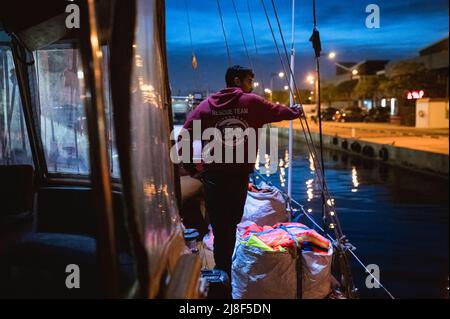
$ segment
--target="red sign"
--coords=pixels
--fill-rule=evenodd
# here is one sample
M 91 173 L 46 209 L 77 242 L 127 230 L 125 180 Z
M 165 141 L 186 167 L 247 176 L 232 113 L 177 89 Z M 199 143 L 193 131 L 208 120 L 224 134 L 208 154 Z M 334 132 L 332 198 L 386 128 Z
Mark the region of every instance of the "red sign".
M 424 95 L 424 91 L 422 90 L 416 90 L 412 91 L 408 91 L 407 94 L 407 98 L 408 100 L 419 99 L 423 97 Z

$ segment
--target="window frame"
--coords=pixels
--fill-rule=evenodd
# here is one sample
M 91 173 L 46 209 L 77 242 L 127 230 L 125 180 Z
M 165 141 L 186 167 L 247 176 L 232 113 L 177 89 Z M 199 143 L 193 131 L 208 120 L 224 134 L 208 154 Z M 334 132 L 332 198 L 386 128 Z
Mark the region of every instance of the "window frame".
M 37 176 L 40 183 L 45 179 L 48 173 L 45 158 L 43 157 L 42 146 L 40 137 L 40 133 L 36 128 L 35 117 L 33 113 L 33 105 L 36 104 L 36 95 L 35 97 L 37 81 L 33 81 L 33 77 L 30 78 L 30 73 L 35 76 L 34 57 L 31 52 L 24 48 L 17 39 L 11 38 L 9 42 L 3 42 L 4 46 L 9 47 L 11 50 L 18 86 L 21 101 L 22 111 L 24 116 L 27 133 L 33 160 L 33 164 L 36 176 Z M 21 57 L 18 55 L 25 55 L 25 60 Z M 30 58 L 30 62 L 26 61 Z
M 88 174 L 83 174 L 60 172 L 50 172 L 48 169 L 48 164 L 47 159 L 45 156 L 45 151 L 41 133 L 39 131 L 39 137 L 42 147 L 37 150 L 44 159 L 45 169 L 45 173 L 42 180 L 42 186 L 62 186 L 66 185 L 71 186 L 91 186 L 91 175 L 90 168 Z M 39 96 L 38 73 L 36 65 L 36 52 L 39 50 L 47 50 L 76 49 L 80 50 L 80 45 L 76 39 L 64 39 L 32 52 L 34 64 L 33 65 L 33 71 L 36 77 L 36 92 L 32 92 Z M 120 176 L 111 175 L 112 186 L 115 191 L 121 191 L 122 187 L 120 180 Z M 39 104 L 34 107 L 40 109 L 41 103 L 39 99 Z M 83 63 L 82 58 L 79 63 Z M 113 124 L 110 128 L 114 129 Z M 112 157 L 112 154 L 108 155 Z
M 25 106 L 23 102 L 22 93 L 20 87 L 20 79 L 19 81 L 16 65 L 16 63 L 13 51 L 13 47 L 11 41 L 0 41 L 0 48 L 5 48 L 10 50 L 13 66 L 14 64 L 14 73 L 16 77 L 17 85 L 17 90 L 18 94 L 17 98 L 19 101 L 20 108 L 21 110 L 21 114 L 23 117 L 25 130 L 27 139 L 25 142 L 28 146 L 31 154 L 32 162 L 33 167 L 36 167 L 32 146 L 32 142 L 29 134 L 28 127 L 28 122 L 25 113 Z M 14 165 L 16 164 L 11 164 Z
M 90 179 L 91 173 L 89 167 L 89 173 L 85 174 L 81 174 L 61 172 L 50 172 L 48 169 L 48 160 L 45 154 L 45 147 L 42 138 L 41 132 L 39 132 L 39 136 L 41 144 L 43 148 L 39 150 L 45 161 L 47 174 L 43 181 L 43 184 L 48 185 L 60 185 L 64 184 L 77 186 L 78 185 L 90 185 Z M 66 40 L 61 40 L 37 50 L 32 52 L 35 61 L 34 66 L 34 71 L 36 75 L 36 87 L 37 91 L 35 92 L 39 97 L 39 78 L 36 62 L 36 55 L 37 51 L 52 50 L 75 49 L 81 50 L 80 49 L 76 39 L 68 39 Z M 39 98 L 39 104 L 35 106 L 39 109 L 41 109 L 41 102 Z M 83 63 L 81 59 L 79 63 Z M 89 166 L 90 163 L 88 159 Z

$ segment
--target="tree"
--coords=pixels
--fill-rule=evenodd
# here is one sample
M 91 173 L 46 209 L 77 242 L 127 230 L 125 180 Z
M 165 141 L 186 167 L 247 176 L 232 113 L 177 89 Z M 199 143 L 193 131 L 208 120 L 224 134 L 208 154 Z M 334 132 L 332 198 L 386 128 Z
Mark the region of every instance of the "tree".
M 425 97 L 441 97 L 445 95 L 447 84 L 439 81 L 439 74 L 434 71 L 426 69 L 423 64 L 415 61 L 400 61 L 389 66 L 386 70 L 386 79 L 379 84 L 379 88 L 380 92 L 384 93 L 386 97 L 395 97 L 398 101 L 398 108 L 397 113 L 402 119 L 402 124 L 410 125 L 414 125 L 415 121 L 415 114 L 414 110 L 415 102 L 414 100 L 408 100 L 406 97 L 407 92 L 413 90 L 423 90 L 425 93 Z
M 353 92 L 353 96 L 354 96 L 359 99 L 369 99 L 373 102 L 376 102 L 374 101 L 379 95 L 379 81 L 377 77 L 375 76 L 365 76 L 360 79 L 355 87 L 354 86 Z
M 289 93 L 288 91 L 274 90 L 273 93 L 272 98 L 273 102 L 278 102 L 281 104 L 285 104 L 283 105 L 289 104 Z
M 333 102 L 340 101 L 345 101 L 351 99 L 353 89 L 357 84 L 357 80 L 349 80 L 340 83 L 336 86 L 331 84 L 327 85 L 321 87 L 321 97 L 322 101 L 330 106 Z
M 273 102 L 278 102 L 281 104 L 288 105 L 290 101 L 290 91 L 288 90 L 274 90 L 273 93 L 272 98 Z M 300 102 L 303 104 L 307 104 L 312 102 L 308 99 L 310 95 L 310 91 L 308 90 L 300 89 Z M 270 94 L 266 94 L 266 98 L 270 98 Z M 297 101 L 297 97 L 295 100 Z
M 336 88 L 337 92 L 337 99 L 340 100 L 349 100 L 352 98 L 352 94 L 353 90 L 357 84 L 359 80 L 350 80 L 339 83 Z
M 427 97 L 437 97 L 442 96 L 443 92 L 445 92 L 445 88 L 439 82 L 436 74 L 429 70 L 427 70 L 423 64 L 415 61 L 400 61 L 388 67 L 387 74 L 387 79 L 380 84 L 380 90 L 387 96 L 397 97 L 400 100 L 404 99 L 407 91 L 414 90 L 424 90 Z
M 326 85 L 328 86 L 321 87 L 321 89 L 322 101 L 328 104 L 329 107 L 331 107 L 332 102 L 333 102 L 337 101 L 338 93 L 339 93 L 337 87 L 333 85 Z

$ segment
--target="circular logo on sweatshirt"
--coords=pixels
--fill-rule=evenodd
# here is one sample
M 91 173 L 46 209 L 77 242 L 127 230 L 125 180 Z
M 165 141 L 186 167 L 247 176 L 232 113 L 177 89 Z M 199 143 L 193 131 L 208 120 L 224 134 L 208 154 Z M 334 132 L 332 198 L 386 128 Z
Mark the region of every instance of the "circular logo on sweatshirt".
M 248 137 L 245 133 L 246 130 L 249 126 L 247 122 L 241 119 L 233 117 L 234 118 L 227 118 L 217 123 L 216 127 L 220 132 L 222 136 L 222 141 L 226 146 L 235 147 L 247 141 Z

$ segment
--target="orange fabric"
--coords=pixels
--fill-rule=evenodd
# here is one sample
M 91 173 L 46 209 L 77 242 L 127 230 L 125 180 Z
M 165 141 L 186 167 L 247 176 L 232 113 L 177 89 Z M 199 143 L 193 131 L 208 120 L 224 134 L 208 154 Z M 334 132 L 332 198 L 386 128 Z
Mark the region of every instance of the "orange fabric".
M 272 191 L 269 189 L 259 189 L 255 187 L 252 183 L 248 183 L 248 191 L 255 193 L 267 193 Z
M 262 241 L 267 245 L 275 250 L 279 250 L 280 247 L 292 247 L 296 245 L 291 235 L 292 234 L 297 239 L 300 244 L 305 241 L 324 249 L 329 250 L 331 242 L 319 234 L 315 230 L 309 229 L 304 225 L 299 223 L 280 223 L 273 226 L 265 226 L 261 227 L 254 224 L 247 227 L 244 234 L 244 238 L 253 233 Z M 279 226 L 285 226 L 289 230 L 290 234 Z

